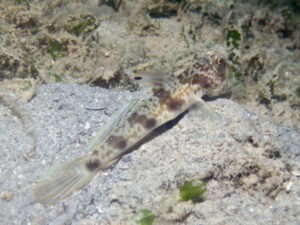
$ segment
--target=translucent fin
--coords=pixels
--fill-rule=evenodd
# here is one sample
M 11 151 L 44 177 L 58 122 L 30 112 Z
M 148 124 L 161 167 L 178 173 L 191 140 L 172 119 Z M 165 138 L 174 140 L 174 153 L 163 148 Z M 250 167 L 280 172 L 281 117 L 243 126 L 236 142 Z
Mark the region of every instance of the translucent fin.
M 201 110 L 204 114 L 213 119 L 220 120 L 221 120 L 221 116 L 207 103 L 202 99 L 200 98 L 197 103 L 196 103 L 190 107 L 189 112 L 191 111 L 192 112 L 196 110 Z
M 98 170 L 91 172 L 86 167 L 87 158 L 78 158 L 66 164 L 60 164 L 55 166 L 51 168 L 42 175 L 37 186 L 34 191 L 35 196 L 38 202 L 45 204 L 55 204 L 80 189 L 84 186 L 88 184 L 94 176 Z
M 138 75 L 134 75 L 134 77 L 133 78 L 139 83 L 145 86 L 145 87 L 162 86 L 168 81 L 168 77 L 167 75 L 162 73 L 158 71 L 150 71 Z
M 88 144 L 88 150 L 92 151 L 93 148 L 95 144 L 98 144 L 105 143 L 108 139 L 112 135 L 117 131 L 122 132 L 124 128 L 124 122 L 126 122 L 126 118 L 129 118 L 134 112 L 139 111 L 139 107 L 144 99 L 139 97 L 134 99 L 117 110 L 113 114 L 105 124 L 95 136 L 92 141 Z

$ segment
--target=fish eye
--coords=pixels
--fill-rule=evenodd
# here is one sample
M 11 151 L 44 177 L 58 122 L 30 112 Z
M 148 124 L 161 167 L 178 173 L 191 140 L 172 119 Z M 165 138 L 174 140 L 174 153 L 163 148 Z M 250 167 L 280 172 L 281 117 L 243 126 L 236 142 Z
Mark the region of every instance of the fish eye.
M 217 64 L 219 65 L 224 63 L 224 60 L 222 58 L 218 58 L 216 61 Z

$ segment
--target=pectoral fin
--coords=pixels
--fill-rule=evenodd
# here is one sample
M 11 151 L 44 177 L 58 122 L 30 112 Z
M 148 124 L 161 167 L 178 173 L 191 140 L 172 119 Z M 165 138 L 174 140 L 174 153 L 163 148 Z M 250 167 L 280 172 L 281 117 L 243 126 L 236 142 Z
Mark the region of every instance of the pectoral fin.
M 198 102 L 193 105 L 189 108 L 189 112 L 191 112 L 193 113 L 194 111 L 201 110 L 204 114 L 205 115 L 213 119 L 220 120 L 221 120 L 221 116 L 206 102 L 203 99 L 199 98 Z

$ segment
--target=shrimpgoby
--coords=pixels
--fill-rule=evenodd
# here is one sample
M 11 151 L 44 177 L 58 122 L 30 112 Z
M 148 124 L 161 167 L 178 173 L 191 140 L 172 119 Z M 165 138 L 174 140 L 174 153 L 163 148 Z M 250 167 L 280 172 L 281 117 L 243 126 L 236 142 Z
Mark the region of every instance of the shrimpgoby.
M 42 175 L 34 191 L 37 201 L 43 204 L 55 204 L 73 193 L 89 183 L 98 171 L 104 170 L 120 159 L 122 155 L 130 150 L 155 129 L 169 121 L 174 119 L 184 112 L 196 103 L 204 104 L 202 98 L 204 94 L 211 95 L 215 95 L 219 93 L 223 82 L 225 78 L 227 65 L 225 57 L 213 51 L 210 51 L 201 56 L 195 56 L 186 68 L 182 69 L 177 75 L 165 76 L 161 79 L 157 79 L 158 75 L 153 76 L 153 85 L 148 98 L 136 98 L 123 107 L 118 110 L 103 127 L 89 147 L 90 153 L 86 156 L 75 159 L 68 163 L 57 165 L 51 168 Z

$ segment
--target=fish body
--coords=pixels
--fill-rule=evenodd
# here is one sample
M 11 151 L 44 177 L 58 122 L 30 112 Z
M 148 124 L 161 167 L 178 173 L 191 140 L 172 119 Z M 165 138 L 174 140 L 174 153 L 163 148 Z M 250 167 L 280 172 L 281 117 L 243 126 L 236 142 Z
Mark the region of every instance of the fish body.
M 156 128 L 175 118 L 187 110 L 190 106 L 203 101 L 201 98 L 203 94 L 217 94 L 221 85 L 225 78 L 226 68 L 226 63 L 223 57 L 214 52 L 208 52 L 205 56 L 195 57 L 188 67 L 182 70 L 179 74 L 159 79 L 153 78 L 153 85 L 148 97 L 144 98 L 136 98 L 126 105 L 120 108 L 104 126 L 88 148 L 90 150 L 90 154 L 84 157 L 76 159 L 68 163 L 55 166 L 41 176 L 41 178 L 35 190 L 35 196 L 40 203 L 47 204 L 54 204 L 58 202 L 89 183 L 96 173 L 100 170 L 106 169 L 119 159 L 122 155 L 130 150 Z

